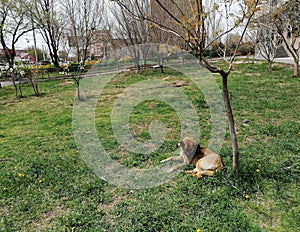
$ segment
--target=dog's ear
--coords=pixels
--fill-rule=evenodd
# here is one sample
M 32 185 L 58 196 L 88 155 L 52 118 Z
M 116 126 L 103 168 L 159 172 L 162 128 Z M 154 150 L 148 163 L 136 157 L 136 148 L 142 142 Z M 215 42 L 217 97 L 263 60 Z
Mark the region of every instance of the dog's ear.
M 184 144 L 182 140 L 181 142 L 180 142 L 176 144 L 176 148 L 182 147 Z

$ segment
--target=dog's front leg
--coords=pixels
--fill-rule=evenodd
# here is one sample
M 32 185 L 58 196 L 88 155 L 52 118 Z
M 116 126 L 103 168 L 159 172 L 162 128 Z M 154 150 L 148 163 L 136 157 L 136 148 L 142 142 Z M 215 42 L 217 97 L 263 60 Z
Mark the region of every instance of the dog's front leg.
M 186 164 L 184 163 L 180 163 L 182 164 L 179 164 L 173 167 L 167 171 L 167 173 L 171 173 L 175 171 L 184 165 Z
M 160 163 L 164 163 L 170 161 L 175 161 L 183 159 L 182 158 L 180 155 L 178 156 L 173 156 L 166 159 L 160 161 Z

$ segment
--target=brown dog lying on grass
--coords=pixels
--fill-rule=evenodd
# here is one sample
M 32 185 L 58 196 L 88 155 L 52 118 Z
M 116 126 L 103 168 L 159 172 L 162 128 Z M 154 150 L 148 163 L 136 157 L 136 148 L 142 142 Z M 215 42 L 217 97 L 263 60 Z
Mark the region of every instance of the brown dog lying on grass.
M 204 176 L 213 176 L 215 172 L 220 171 L 223 166 L 221 158 L 219 155 L 209 150 L 204 147 L 201 147 L 199 143 L 195 139 L 190 137 L 186 137 L 176 146 L 180 148 L 180 155 L 176 156 L 170 157 L 161 161 L 162 164 L 168 161 L 175 160 L 179 160 L 183 159 L 184 163 L 176 166 L 169 170 L 169 172 L 173 172 L 181 166 L 185 164 L 189 164 L 194 165 L 195 169 L 185 172 L 200 179 Z

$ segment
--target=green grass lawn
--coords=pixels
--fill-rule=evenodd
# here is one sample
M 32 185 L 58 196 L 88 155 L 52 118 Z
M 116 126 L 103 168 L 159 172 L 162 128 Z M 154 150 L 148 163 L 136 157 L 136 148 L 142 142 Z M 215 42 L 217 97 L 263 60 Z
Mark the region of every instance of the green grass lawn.
M 81 158 L 74 140 L 72 122 L 72 112 L 76 91 L 75 84 L 70 80 L 46 81 L 38 84 L 42 97 L 34 97 L 30 84 L 23 84 L 23 98 L 19 99 L 14 98 L 13 86 L 0 89 L 0 231 L 171 231 L 196 231 L 200 228 L 202 232 L 223 231 L 298 231 L 300 227 L 300 157 L 300 116 L 299 107 L 300 79 L 293 78 L 291 67 L 277 64 L 272 73 L 268 72 L 266 63 L 258 62 L 254 64 L 237 64 L 229 79 L 229 85 L 238 134 L 240 149 L 240 166 L 234 171 L 231 167 L 231 146 L 228 131 L 220 154 L 225 166 L 222 172 L 211 178 L 196 179 L 183 173 L 177 175 L 167 183 L 154 188 L 136 190 L 122 189 L 96 177 Z M 163 75 L 157 70 L 149 70 L 142 74 L 122 73 L 116 76 L 104 89 L 97 106 L 95 124 L 100 141 L 113 158 L 128 168 L 145 168 L 159 166 L 159 161 L 173 154 L 174 148 L 180 137 L 180 120 L 169 105 L 156 100 L 146 101 L 136 106 L 130 116 L 129 127 L 135 139 L 142 142 L 149 139 L 149 125 L 155 119 L 160 119 L 168 129 L 166 138 L 159 150 L 147 155 L 141 155 L 128 152 L 115 140 L 110 121 L 114 102 L 127 87 L 142 80 L 161 80 L 171 76 L 174 80 L 186 80 L 186 76 L 167 68 Z M 200 139 L 205 146 L 209 142 L 210 122 L 210 114 L 203 95 L 198 90 L 194 84 L 189 85 L 181 88 L 193 103 L 199 115 Z M 216 74 L 215 79 L 220 84 L 220 78 Z M 249 120 L 248 124 L 242 123 L 245 119 Z

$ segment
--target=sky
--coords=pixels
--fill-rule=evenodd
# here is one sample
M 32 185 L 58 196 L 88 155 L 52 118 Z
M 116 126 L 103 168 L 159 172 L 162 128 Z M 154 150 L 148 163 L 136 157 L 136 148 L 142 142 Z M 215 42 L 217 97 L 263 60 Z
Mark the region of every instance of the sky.
M 16 49 L 18 50 L 22 50 L 27 48 L 29 47 L 33 47 L 34 45 L 33 32 L 30 32 L 25 35 L 21 37 L 16 45 Z M 37 48 L 43 49 L 43 46 L 46 47 L 46 43 L 44 42 L 42 37 L 41 34 L 36 31 L 36 40 Z

